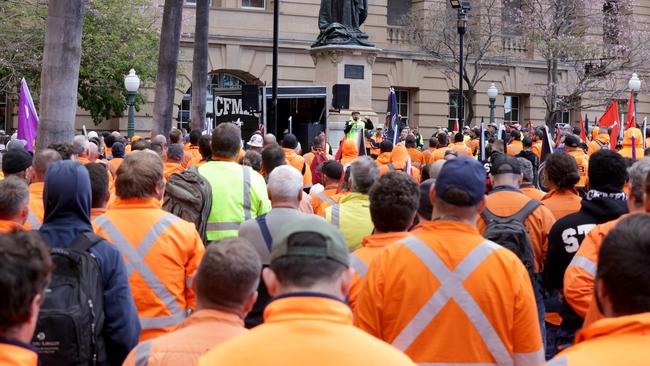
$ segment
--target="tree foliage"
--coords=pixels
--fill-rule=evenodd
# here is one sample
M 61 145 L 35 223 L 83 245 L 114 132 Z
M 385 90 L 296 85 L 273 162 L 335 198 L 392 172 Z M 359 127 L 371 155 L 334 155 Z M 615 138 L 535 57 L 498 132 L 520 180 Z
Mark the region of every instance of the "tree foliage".
M 158 42 L 156 23 L 158 15 L 150 0 L 88 0 L 82 36 L 82 53 L 78 91 L 78 106 L 88 111 L 96 124 L 106 119 L 123 116 L 127 106 L 127 95 L 123 85 L 124 75 L 133 67 L 145 85 L 155 79 Z M 48 1 L 40 0 L 7 0 L 0 3 L 0 48 L 0 91 L 16 97 L 20 79 L 25 76 L 33 93 L 40 90 L 40 78 Z M 143 94 L 138 94 L 136 101 L 136 109 L 144 102 Z M 39 100 L 35 94 L 34 101 Z

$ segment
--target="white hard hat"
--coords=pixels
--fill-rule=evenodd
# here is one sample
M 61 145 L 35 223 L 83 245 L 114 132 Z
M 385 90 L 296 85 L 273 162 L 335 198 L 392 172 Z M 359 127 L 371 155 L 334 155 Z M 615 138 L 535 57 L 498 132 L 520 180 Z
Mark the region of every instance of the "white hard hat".
M 98 138 L 98 135 L 96 131 L 90 131 L 87 136 L 89 139 L 92 138 Z
M 247 144 L 248 146 L 253 147 L 263 147 L 263 140 L 262 136 L 258 134 L 253 134 Z

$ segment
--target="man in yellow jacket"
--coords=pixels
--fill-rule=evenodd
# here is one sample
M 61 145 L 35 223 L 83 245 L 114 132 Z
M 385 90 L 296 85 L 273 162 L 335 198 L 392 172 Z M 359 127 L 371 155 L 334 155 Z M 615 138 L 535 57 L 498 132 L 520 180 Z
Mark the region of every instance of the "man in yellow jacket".
M 264 314 L 265 322 L 247 333 L 211 350 L 200 359 L 198 365 L 227 365 L 320 366 L 357 366 L 362 365 L 391 366 L 414 365 L 409 359 L 398 351 L 352 325 L 352 313 L 345 303 L 354 271 L 350 267 L 350 259 L 345 241 L 336 228 L 315 217 L 310 217 L 285 225 L 274 239 L 270 267 L 263 269 L 263 280 L 274 299 L 267 307 Z
M 350 181 L 351 193 L 341 198 L 338 204 L 325 209 L 325 220 L 340 229 L 350 249 L 353 250 L 359 248 L 364 237 L 372 233 L 374 227 L 370 217 L 368 192 L 372 186 L 379 178 L 379 170 L 373 160 L 368 157 L 359 157 L 350 165 Z
M 549 362 L 548 366 L 573 366 L 578 365 L 611 366 L 617 365 L 636 366 L 647 365 L 650 357 L 649 337 L 650 331 L 650 273 L 647 268 L 650 257 L 650 215 L 640 214 L 626 217 L 610 232 L 603 242 L 599 257 L 596 277 L 595 294 L 598 307 L 606 318 L 598 321 L 578 333 L 575 345 L 562 352 Z
M 247 240 L 236 238 L 226 238 L 208 247 L 202 260 L 192 285 L 197 297 L 197 309 L 181 326 L 179 330 L 142 343 L 130 352 L 123 365 L 127 366 L 145 364 L 149 366 L 178 365 L 194 365 L 202 354 L 225 341 L 245 333 L 244 318 L 251 309 L 257 297 L 257 287 L 262 267 L 259 255 Z
M 514 253 L 482 237 L 476 227 L 477 218 L 485 205 L 485 169 L 477 160 L 469 157 L 460 157 L 445 163 L 432 191 L 433 221 L 424 224 L 421 231 L 386 248 L 371 263 L 355 307 L 355 324 L 369 333 L 393 345 L 420 365 L 540 365 L 544 360 L 542 341 L 531 279 L 521 261 Z

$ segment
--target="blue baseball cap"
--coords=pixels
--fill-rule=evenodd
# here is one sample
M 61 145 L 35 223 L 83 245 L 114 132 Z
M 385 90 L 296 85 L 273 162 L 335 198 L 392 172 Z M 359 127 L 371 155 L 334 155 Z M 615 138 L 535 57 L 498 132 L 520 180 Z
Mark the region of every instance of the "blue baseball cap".
M 475 159 L 463 156 L 446 162 L 443 167 L 435 183 L 436 197 L 452 205 L 466 207 L 478 205 L 483 200 L 486 188 L 486 175 L 485 168 Z M 448 196 L 449 189 L 457 189 L 465 193 L 469 196 L 469 200 L 461 202 Z

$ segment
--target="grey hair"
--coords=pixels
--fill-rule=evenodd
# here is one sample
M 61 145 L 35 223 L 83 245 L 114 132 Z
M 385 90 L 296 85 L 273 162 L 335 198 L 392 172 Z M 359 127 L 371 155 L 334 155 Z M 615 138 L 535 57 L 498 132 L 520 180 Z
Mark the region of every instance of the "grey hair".
M 522 157 L 520 157 L 516 159 L 518 159 L 520 167 L 521 170 L 523 175 L 523 179 L 528 182 L 532 182 L 534 176 L 533 171 L 533 167 L 532 163 L 528 160 Z
M 645 158 L 638 161 L 631 166 L 628 170 L 631 188 L 631 195 L 636 202 L 642 203 L 644 199 L 645 182 L 647 176 L 650 171 L 650 158 Z
M 429 175 L 430 179 L 437 179 L 443 167 L 446 162 L 446 160 L 439 160 L 429 166 Z
M 367 194 L 372 186 L 380 177 L 380 172 L 375 162 L 370 157 L 364 156 L 366 157 L 359 157 L 351 163 L 350 169 L 350 175 L 352 182 L 352 191 Z
M 303 178 L 299 171 L 290 165 L 283 165 L 273 169 L 269 176 L 267 188 L 272 200 L 294 200 L 298 198 L 298 194 L 302 190 L 303 184 Z
M 73 152 L 78 155 L 83 153 L 89 150 L 89 142 L 85 135 L 75 135 L 73 139 Z
M 0 180 L 0 219 L 7 220 L 12 218 L 18 214 L 29 202 L 29 190 L 26 182 L 22 179 L 11 176 L 3 180 Z

